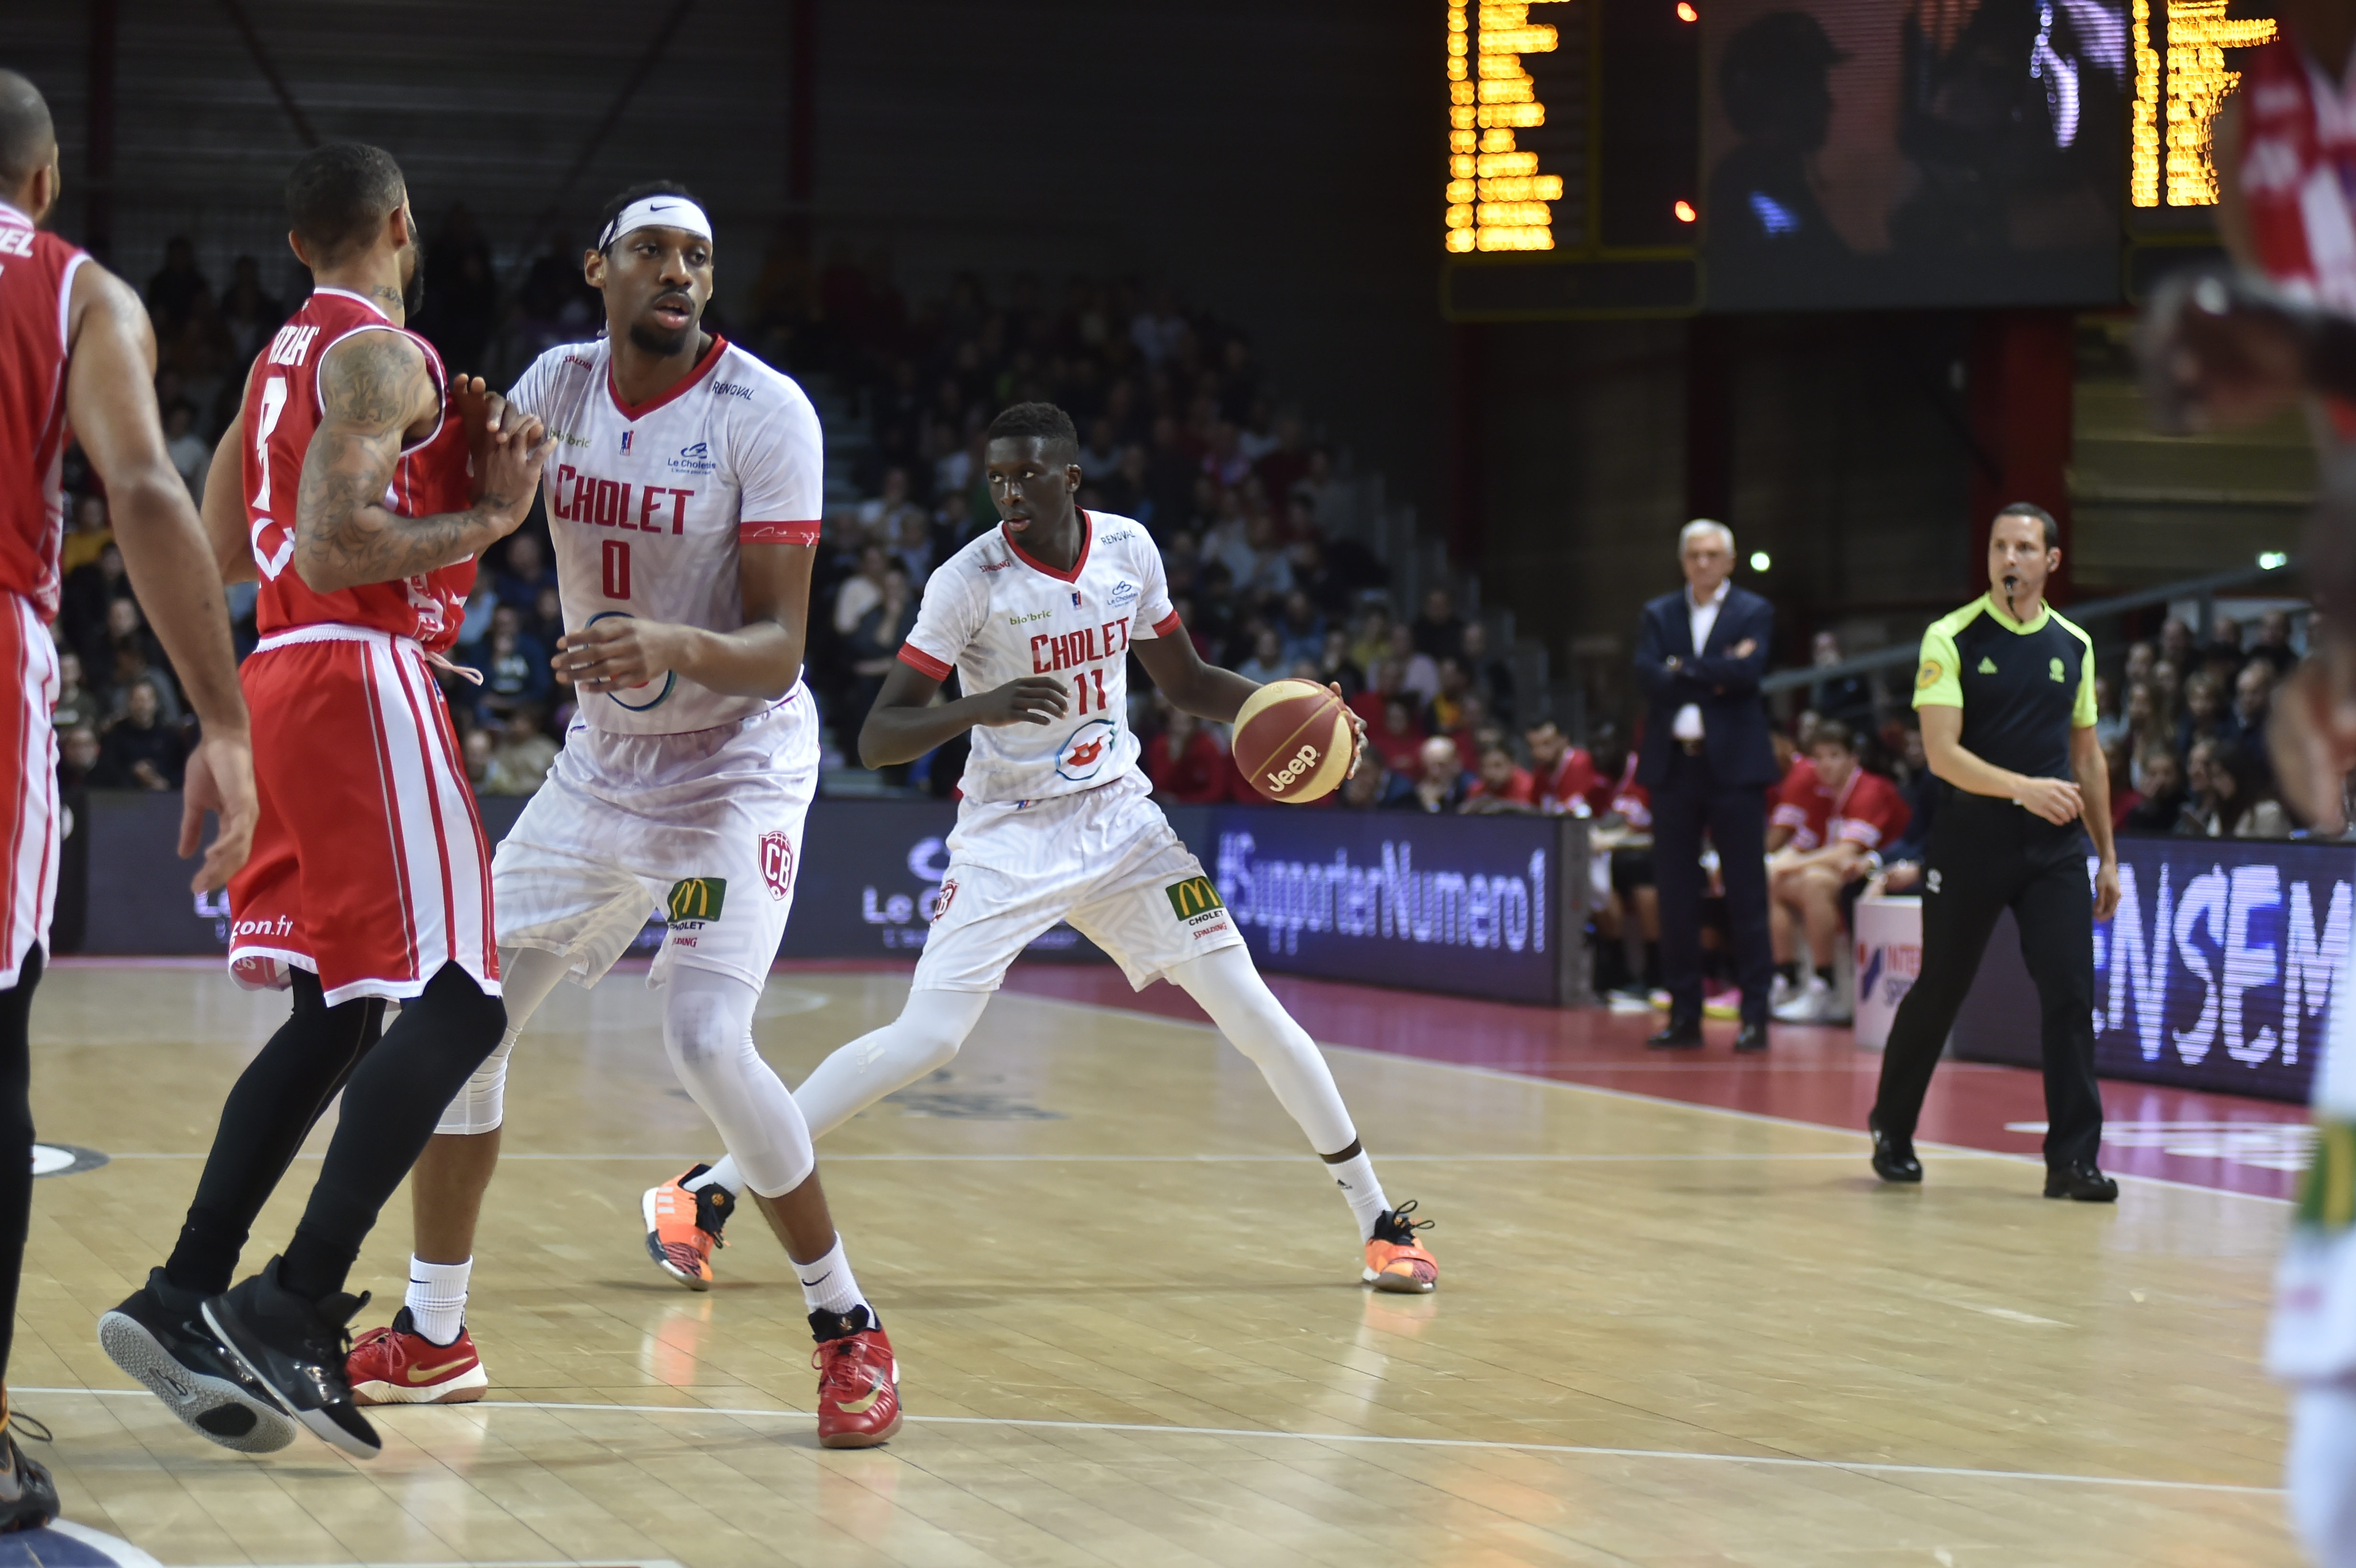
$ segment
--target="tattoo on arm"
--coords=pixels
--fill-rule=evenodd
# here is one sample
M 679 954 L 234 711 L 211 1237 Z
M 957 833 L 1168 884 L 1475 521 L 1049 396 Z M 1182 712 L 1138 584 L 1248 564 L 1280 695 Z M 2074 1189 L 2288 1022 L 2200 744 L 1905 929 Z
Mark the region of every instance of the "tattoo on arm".
M 422 517 L 406 517 L 385 510 L 381 501 L 398 464 L 405 431 L 436 411 L 440 398 L 417 347 L 397 333 L 370 330 L 339 343 L 318 369 L 325 413 L 302 465 L 294 566 L 316 590 L 394 581 L 452 563 L 480 547 L 487 526 L 481 508 Z

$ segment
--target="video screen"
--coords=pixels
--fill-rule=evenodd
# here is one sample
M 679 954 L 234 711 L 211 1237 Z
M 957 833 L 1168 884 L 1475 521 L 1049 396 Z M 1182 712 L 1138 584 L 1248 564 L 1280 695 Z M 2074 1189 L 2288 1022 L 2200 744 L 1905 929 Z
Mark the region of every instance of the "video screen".
M 1754 310 L 2006 304 L 2094 304 L 2118 298 L 2128 33 L 2125 0 L 1718 0 L 1703 6 L 1706 69 L 1703 149 L 1708 293 L 1711 308 Z

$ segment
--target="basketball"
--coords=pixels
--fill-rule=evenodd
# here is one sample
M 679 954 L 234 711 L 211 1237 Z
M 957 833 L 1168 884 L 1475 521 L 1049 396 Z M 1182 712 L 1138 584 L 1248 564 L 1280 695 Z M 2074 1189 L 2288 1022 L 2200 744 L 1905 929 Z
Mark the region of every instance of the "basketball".
M 1235 721 L 1233 752 L 1238 767 L 1260 796 L 1278 803 L 1301 804 L 1323 798 L 1340 787 L 1349 771 L 1355 745 L 1351 711 L 1330 688 L 1304 679 L 1289 678 L 1263 685 L 1246 699 Z

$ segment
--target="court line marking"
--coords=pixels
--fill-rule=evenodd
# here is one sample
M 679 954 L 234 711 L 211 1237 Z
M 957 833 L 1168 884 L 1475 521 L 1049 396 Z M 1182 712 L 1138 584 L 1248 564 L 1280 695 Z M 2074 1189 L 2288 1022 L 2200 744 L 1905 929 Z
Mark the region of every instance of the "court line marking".
M 905 1419 L 918 1424 L 1087 1432 L 1537 1453 L 1582 1457 L 1604 1457 L 1849 1471 L 1863 1474 L 2118 1487 L 2274 1497 L 2286 1495 L 2281 1488 L 2149 1478 L 1809 1458 L 1793 1456 L 1751 1455 L 1493 1440 L 1005 1417 L 907 1414 Z M 505 1409 L 667 1415 L 812 1419 L 812 1413 L 787 1408 L 720 1407 L 486 1399 L 465 1408 L 477 1412 Z M 11 1394 L 149 1398 L 147 1391 L 21 1387 Z
M 1517 1083 L 1547 1085 L 1569 1092 L 1690 1110 L 1709 1115 L 1855 1138 L 1863 1136 L 1862 1131 L 1755 1112 L 1509 1071 L 1318 1040 L 1319 1047 L 1386 1061 L 1409 1063 Z M 1099 1003 L 1085 1002 L 1017 990 L 1009 994 L 1040 1004 L 1146 1019 L 1218 1035 L 1217 1026 Z M 2189 1192 L 2239 1198 L 2283 1207 L 2291 1206 L 2293 1200 L 2163 1178 L 2113 1170 L 2104 1172 L 2118 1180 L 2174 1189 Z M 1947 1155 L 1969 1155 L 2042 1167 L 2042 1157 L 1919 1140 L 1916 1147 Z

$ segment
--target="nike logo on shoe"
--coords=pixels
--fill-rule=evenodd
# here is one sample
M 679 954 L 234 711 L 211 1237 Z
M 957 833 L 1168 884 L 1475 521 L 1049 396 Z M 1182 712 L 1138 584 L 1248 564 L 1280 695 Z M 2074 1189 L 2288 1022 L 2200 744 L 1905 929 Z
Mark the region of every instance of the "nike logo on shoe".
M 405 1376 L 412 1384 L 421 1384 L 431 1381 L 448 1373 L 461 1370 L 470 1364 L 475 1358 L 467 1357 L 433 1367 L 412 1367 L 406 1370 Z
M 872 1410 L 886 1392 L 886 1384 L 880 1380 L 872 1383 L 869 1392 L 857 1401 L 849 1403 L 838 1402 L 838 1408 L 851 1415 L 862 1415 Z

